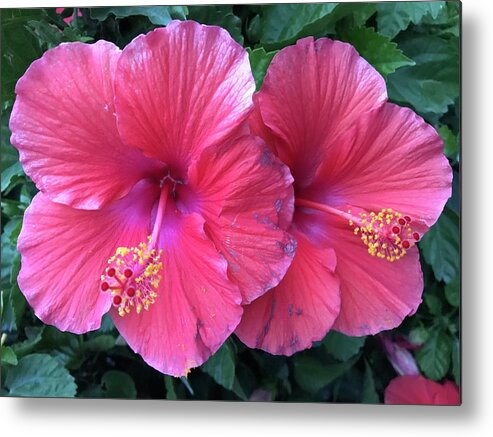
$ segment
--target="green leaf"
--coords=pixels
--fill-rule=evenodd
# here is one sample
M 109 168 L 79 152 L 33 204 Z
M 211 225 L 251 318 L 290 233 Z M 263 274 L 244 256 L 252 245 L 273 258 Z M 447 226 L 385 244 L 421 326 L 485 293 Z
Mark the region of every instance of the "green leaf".
M 5 365 L 5 364 L 14 365 L 14 366 L 18 364 L 17 356 L 16 355 L 12 348 L 7 346 L 1 346 L 1 353 L 0 364 Z
M 89 42 L 93 40 L 93 38 L 80 34 L 78 30 L 72 27 L 65 27 L 61 29 L 57 26 L 53 24 L 50 24 L 44 21 L 30 20 L 27 27 L 28 29 L 38 41 L 41 47 L 45 50 L 52 48 L 63 42 Z
M 24 73 L 31 62 L 41 55 L 41 50 L 36 40 L 26 27 L 27 21 L 41 18 L 44 14 L 43 9 L 2 9 L 1 14 L 1 31 L 0 35 L 1 43 L 1 67 L 2 89 L 2 101 L 13 100 L 14 96 L 14 87 L 16 82 Z
M 28 354 L 32 352 L 37 344 L 42 340 L 42 335 L 44 330 L 44 326 L 39 327 L 26 327 L 25 330 L 27 339 L 20 343 L 15 343 L 12 347 L 17 356 L 23 356 Z
M 435 316 L 438 316 L 442 314 L 442 302 L 440 298 L 436 295 L 428 292 L 425 292 L 423 297 L 426 304 L 431 314 Z
M 444 292 L 445 290 L 445 296 L 449 304 L 454 307 L 459 307 L 460 301 L 460 275 L 457 275 L 454 280 L 449 283 L 445 285 Z
M 460 9 L 460 1 L 446 1 L 446 7 L 442 8 L 437 16 L 433 17 L 429 14 L 424 16 L 421 22 L 421 26 L 426 25 L 425 31 L 441 36 L 450 37 L 450 36 L 459 37 L 460 33 L 460 17 L 459 13 Z
M 99 352 L 104 352 L 110 349 L 115 346 L 115 342 L 116 340 L 113 336 L 109 335 L 101 335 L 91 339 L 84 342 L 82 347 L 84 351 Z
M 115 327 L 108 313 L 103 316 L 100 329 L 99 328 L 99 332 L 106 334 L 114 331 Z
M 331 356 L 340 361 L 345 361 L 357 354 L 363 346 L 366 340 L 366 337 L 350 337 L 336 331 L 330 331 L 324 339 L 322 343 L 325 349 Z
M 371 64 L 385 77 L 400 67 L 406 66 L 415 65 L 415 62 L 404 55 L 402 51 L 398 48 L 396 43 L 391 42 L 389 38 L 376 32 L 373 28 L 365 27 L 358 27 L 347 30 L 341 34 L 341 39 L 353 45 L 362 57 L 366 59 Z
M 40 397 L 74 397 L 77 389 L 74 378 L 70 374 L 57 360 L 46 354 L 33 354 L 23 357 L 18 363 L 18 365 L 9 369 L 5 382 L 5 386 L 9 389 L 9 396 Z
M 258 43 L 260 39 L 261 29 L 261 22 L 260 15 L 256 14 L 249 22 L 247 26 L 246 33 L 247 38 L 253 43 Z
M 174 386 L 174 382 L 175 378 L 165 375 L 164 378 L 166 390 L 166 398 L 169 400 L 176 400 L 178 399 Z
M 459 144 L 456 136 L 447 125 L 441 125 L 438 129 L 438 133 L 439 133 L 444 143 L 444 152 L 446 156 L 452 159 L 456 159 L 459 151 Z
M 453 170 L 452 190 L 452 194 L 451 198 L 447 202 L 446 207 L 447 207 L 458 216 L 460 216 L 460 200 L 461 196 L 460 189 L 460 177 L 458 171 Z
M 243 400 L 247 400 L 254 390 L 258 387 L 258 383 L 255 375 L 251 368 L 247 365 L 243 363 L 239 362 L 236 366 L 235 373 L 235 382 L 232 390 L 239 398 Z M 279 375 L 279 379 L 280 379 L 284 382 L 286 382 L 282 375 Z
M 27 302 L 18 285 L 15 278 L 15 282 L 12 284 L 8 297 L 13 309 L 15 320 L 15 324 L 17 327 L 20 326 L 22 318 L 26 310 Z
M 206 363 L 202 365 L 201 369 L 210 376 L 220 385 L 229 390 L 233 390 L 235 379 L 235 358 L 234 349 L 228 340 L 221 347 L 212 357 L 210 357 Z
M 103 7 L 99 8 L 91 8 L 90 13 L 91 17 L 98 20 L 103 21 L 111 15 L 113 15 L 117 18 L 125 18 L 138 15 L 146 16 L 150 22 L 156 25 L 165 26 L 174 18 L 178 19 L 185 20 L 189 11 L 186 6 L 124 6 L 122 7 L 111 7 L 107 8 Z
M 419 326 L 412 329 L 409 334 L 409 340 L 412 344 L 416 345 L 420 345 L 425 343 L 428 339 L 430 335 L 429 331 L 423 326 Z
M 375 384 L 371 368 L 365 360 L 365 368 L 361 398 L 361 403 L 371 404 L 375 404 L 380 403 L 379 397 L 375 387 Z
M 391 100 L 412 105 L 419 113 L 424 114 L 432 113 L 441 114 L 445 113 L 459 95 L 459 39 L 453 38 L 448 40 L 435 36 L 423 36 L 414 34 L 410 37 L 398 42 L 405 55 L 412 59 L 417 65 L 401 68 L 388 78 L 388 93 Z
M 348 361 L 335 364 L 328 364 L 320 362 L 314 357 L 308 354 L 299 354 L 293 359 L 294 367 L 294 377 L 299 386 L 304 390 L 310 393 L 314 394 L 329 384 L 349 370 L 359 359 L 359 355 Z
M 10 141 L 11 133 L 9 127 L 9 122 L 11 111 L 11 102 L 6 102 L 2 104 L 1 119 L 1 133 L 0 137 L 1 151 L 1 163 L 0 167 L 2 172 L 7 168 L 17 162 L 19 157 L 16 149 L 11 145 Z
M 282 47 L 293 43 L 298 39 L 305 36 L 318 34 L 325 31 L 330 20 L 330 14 L 336 8 L 337 3 L 317 4 L 287 4 L 267 5 L 262 8 L 260 28 L 260 43 L 269 50 Z
M 4 194 L 9 192 L 10 190 L 23 181 L 24 172 L 23 171 L 20 162 L 17 161 L 9 167 L 1 172 L 1 190 Z
M 410 23 L 419 24 L 424 16 L 429 15 L 434 19 L 436 19 L 441 10 L 445 7 L 446 1 L 421 1 L 417 2 L 403 1 L 397 2 L 385 2 L 377 3 L 377 17 L 378 31 L 392 39 L 401 31 L 407 29 Z
M 1 273 L 3 308 L 1 323 L 1 330 L 5 332 L 11 332 L 17 330 L 25 310 L 26 306 L 26 301 L 17 284 L 17 277 L 20 267 L 20 256 L 16 248 L 17 239 L 22 223 L 22 219 L 17 217 L 12 219 L 5 225 L 1 239 L 2 248 L 1 265 Z
M 460 347 L 459 340 L 455 337 L 452 343 L 452 371 L 456 384 L 459 385 L 460 383 Z
M 45 326 L 42 335 L 42 341 L 36 345 L 36 350 L 48 353 L 59 361 L 64 366 L 71 370 L 79 368 L 83 362 L 85 357 L 81 350 L 82 336 L 81 336 L 67 332 L 63 332 L 52 326 Z
M 297 39 L 307 36 L 323 36 L 329 34 L 336 34 L 336 26 L 347 29 L 364 25 L 370 16 L 376 12 L 376 5 L 369 3 L 327 3 L 325 4 L 285 4 L 264 6 L 261 11 L 261 15 L 256 15 L 248 27 L 248 32 L 249 39 L 255 42 L 259 42 L 270 50 L 274 48 L 280 48 L 295 43 Z
M 435 330 L 423 347 L 416 352 L 416 359 L 420 368 L 427 377 L 434 380 L 440 380 L 446 375 L 450 367 L 451 349 L 451 345 L 450 338 L 443 332 L 439 330 Z
M 339 3 L 331 14 L 329 23 L 326 29 L 326 33 L 336 33 L 336 23 L 341 29 L 345 30 L 350 28 L 363 26 L 366 22 L 376 11 L 376 4 L 372 3 L 351 3 Z
M 193 5 L 188 7 L 188 13 L 189 11 L 188 19 L 196 21 L 203 24 L 219 26 L 227 30 L 230 34 L 238 43 L 243 44 L 242 25 L 241 19 L 233 13 L 233 5 L 224 5 L 202 6 Z
M 432 268 L 435 276 L 438 281 L 443 281 L 448 284 L 459 274 L 460 264 L 460 254 L 459 247 L 460 243 L 459 226 L 459 219 L 456 214 L 446 207 L 438 220 L 424 236 L 420 243 L 423 255 L 426 261 Z
M 262 46 L 253 50 L 247 48 L 248 53 L 253 75 L 255 79 L 257 90 L 261 87 L 268 67 L 273 58 L 277 51 L 267 52 L 265 50 Z
M 235 378 L 235 379 L 232 391 L 242 400 L 247 400 L 248 398 L 242 386 L 241 385 L 239 378 Z
M 27 206 L 22 203 L 16 200 L 8 199 L 4 198 L 1 202 L 1 209 L 2 213 L 9 217 L 22 217 Z
M 133 380 L 130 375 L 124 372 L 115 370 L 110 370 L 105 373 L 102 378 L 101 383 L 104 393 L 105 398 L 113 398 L 136 399 L 137 395 L 137 391 Z

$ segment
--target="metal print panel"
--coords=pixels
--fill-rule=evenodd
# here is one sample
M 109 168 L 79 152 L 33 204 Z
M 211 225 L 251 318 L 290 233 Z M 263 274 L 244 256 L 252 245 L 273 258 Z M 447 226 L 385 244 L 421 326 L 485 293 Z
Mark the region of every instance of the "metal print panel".
M 460 198 L 459 1 L 433 2 L 339 3 L 252 5 L 137 6 L 84 8 L 2 9 L 2 197 L 1 396 L 365 403 L 460 405 Z

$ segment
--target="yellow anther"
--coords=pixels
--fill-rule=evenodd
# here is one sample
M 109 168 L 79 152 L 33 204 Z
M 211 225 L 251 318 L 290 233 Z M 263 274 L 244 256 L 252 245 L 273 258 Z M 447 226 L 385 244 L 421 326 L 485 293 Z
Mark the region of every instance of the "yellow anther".
M 384 208 L 380 211 L 360 212 L 357 216 L 353 216 L 348 221 L 350 226 L 354 228 L 353 233 L 360 236 L 361 241 L 367 246 L 368 253 L 373 256 L 393 262 L 401 258 L 405 255 L 407 250 L 414 245 L 416 240 L 419 240 L 420 235 L 412 230 L 410 225 L 412 218 L 390 208 Z
M 146 243 L 142 242 L 136 247 L 118 247 L 114 255 L 108 259 L 108 266 L 105 270 L 105 274 L 101 275 L 101 288 L 103 292 L 110 291 L 113 300 L 113 304 L 117 309 L 119 315 L 123 317 L 130 312 L 133 307 L 138 315 L 143 309 L 147 311 L 158 295 L 156 292 L 162 277 L 160 273 L 164 265 L 160 261 L 162 250 L 157 251 Z

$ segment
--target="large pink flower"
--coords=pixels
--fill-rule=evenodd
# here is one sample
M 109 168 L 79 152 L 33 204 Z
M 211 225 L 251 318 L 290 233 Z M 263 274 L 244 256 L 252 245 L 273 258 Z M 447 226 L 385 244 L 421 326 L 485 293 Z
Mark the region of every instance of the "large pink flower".
M 290 231 L 297 241 L 298 247 L 294 260 L 285 277 L 278 286 L 245 308 L 244 318 L 235 333 L 249 346 L 263 349 L 271 353 L 288 355 L 311 346 L 313 341 L 322 339 L 330 328 L 355 336 L 372 334 L 398 326 L 406 316 L 414 313 L 421 301 L 423 282 L 416 243 L 439 216 L 451 192 L 452 170 L 442 152 L 442 143 L 436 131 L 411 110 L 388 103 L 384 79 L 348 44 L 323 38 L 315 41 L 310 37 L 280 51 L 273 59 L 260 91 L 254 98 L 256 108 L 251 118 L 251 127 L 290 168 L 294 177 L 295 212 Z
M 413 405 L 417 404 L 428 405 L 460 405 L 460 395 L 458 386 L 451 381 L 447 380 L 442 384 L 428 379 L 420 375 L 405 375 L 394 378 L 385 389 L 384 400 L 385 404 Z
M 245 134 L 245 120 L 253 107 L 252 96 L 255 87 L 246 51 L 222 29 L 189 22 L 171 22 L 168 26 L 138 37 L 122 51 L 104 40 L 92 45 L 77 43 L 63 44 L 43 54 L 16 84 L 17 97 L 11 117 L 12 143 L 19 150 L 22 166 L 40 190 L 26 212 L 18 246 L 23 260 L 18 284 L 40 319 L 63 330 L 80 333 L 99 328 L 102 315 L 108 311 L 124 339 L 152 366 L 166 374 L 181 375 L 205 361 L 236 328 L 242 314 L 242 304 L 248 303 L 279 283 L 292 260 L 296 243 L 278 227 L 279 222 L 290 222 L 293 211 L 292 178 L 288 170 L 259 139 Z

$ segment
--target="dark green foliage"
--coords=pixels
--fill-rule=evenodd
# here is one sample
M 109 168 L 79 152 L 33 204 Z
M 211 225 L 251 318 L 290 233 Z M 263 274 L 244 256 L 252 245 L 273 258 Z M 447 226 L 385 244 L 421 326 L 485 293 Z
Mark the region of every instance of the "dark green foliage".
M 333 357 L 338 360 L 343 361 L 349 360 L 352 357 L 357 354 L 364 345 L 367 337 L 349 337 L 336 331 L 331 331 L 325 338 L 322 343 L 326 351 Z
M 397 44 L 392 42 L 386 37 L 376 32 L 373 28 L 361 27 L 357 27 L 342 33 L 341 39 L 350 43 L 358 50 L 359 54 L 363 57 L 370 63 L 385 77 L 399 68 L 404 66 L 415 65 L 414 61 L 408 58 L 397 48 Z
M 13 100 L 15 83 L 24 72 L 33 60 L 39 57 L 42 53 L 38 42 L 28 29 L 27 24 L 29 20 L 37 20 L 45 15 L 43 11 L 39 9 L 3 9 L 1 12 L 1 59 L 2 101 Z
M 371 404 L 379 403 L 379 397 L 375 385 L 373 374 L 371 368 L 367 362 L 365 362 L 365 369 L 363 385 L 361 399 L 361 403 L 373 403 Z
M 459 252 L 460 246 L 459 231 L 459 219 L 457 215 L 446 207 L 440 218 L 424 237 L 421 243 L 422 252 L 426 261 L 432 268 L 437 280 L 447 283 L 451 282 L 459 273 L 460 264 L 459 263 Z
M 164 26 L 168 24 L 173 19 L 181 19 L 183 20 L 187 18 L 188 10 L 186 6 L 146 6 L 142 7 L 132 6 L 127 6 L 123 7 L 106 7 L 92 8 L 90 12 L 91 17 L 102 22 L 110 16 L 120 19 L 135 16 L 146 16 L 152 24 Z
M 396 374 L 375 337 L 352 338 L 333 331 L 310 349 L 285 358 L 246 348 L 234 335 L 203 365 L 181 379 L 163 375 L 151 368 L 127 346 L 108 316 L 104 317 L 100 330 L 82 335 L 68 333 L 40 323 L 16 284 L 21 261 L 16 246 L 24 212 L 37 192 L 19 164 L 17 151 L 10 145 L 8 122 L 14 99 L 15 84 L 32 62 L 49 49 L 67 41 L 93 42 L 102 39 L 112 41 L 122 48 L 138 35 L 166 25 L 173 19 L 189 19 L 225 28 L 237 42 L 247 48 L 257 89 L 261 87 L 267 68 L 277 52 L 302 37 L 328 37 L 348 42 L 386 78 L 390 100 L 411 107 L 436 128 L 444 142 L 444 152 L 454 168 L 453 194 L 440 218 L 419 244 L 425 283 L 423 302 L 416 314 L 392 331 L 393 336 L 403 336 L 417 347 L 413 352 L 422 373 L 434 380 L 450 379 L 460 383 L 459 310 L 460 306 L 459 169 L 460 162 L 459 51 L 459 2 L 346 3 L 267 5 L 165 6 L 82 8 L 80 17 L 73 9 L 66 9 L 62 18 L 73 16 L 69 25 L 52 9 L 1 9 L 1 28 L 1 173 L 2 210 L 1 305 L 1 395 L 6 396 L 47 396 L 127 398 L 257 400 L 380 403 L 383 399 L 383 390 Z
M 229 390 L 233 389 L 235 381 L 235 352 L 233 347 L 229 341 L 226 341 L 221 347 L 202 367 L 203 371 L 210 375 L 216 383 Z
M 388 85 L 389 97 L 397 102 L 409 103 L 421 114 L 433 113 L 438 114 L 445 114 L 448 110 L 448 106 L 453 104 L 459 93 L 459 42 L 457 38 L 445 39 L 439 36 L 418 34 L 414 32 L 408 31 L 402 37 L 397 39 L 404 54 L 413 60 L 416 65 L 398 70 L 389 79 Z
M 242 32 L 242 22 L 240 18 L 234 14 L 232 5 L 218 5 L 216 6 L 189 6 L 188 8 L 189 12 L 188 19 L 196 21 L 203 24 L 219 26 L 227 30 L 234 39 L 241 44 L 243 44 L 244 40 Z
M 440 13 L 446 6 L 446 2 L 442 1 L 435 1 L 431 2 L 387 2 L 378 4 L 377 9 L 378 13 L 377 17 L 378 27 L 378 31 L 382 34 L 387 36 L 392 39 L 401 31 L 406 30 L 411 23 L 419 25 L 425 17 L 430 17 L 435 20 Z
M 277 51 L 268 52 L 267 53 L 263 47 L 259 47 L 252 50 L 248 48 L 250 62 L 253 74 L 254 75 L 257 87 L 257 91 L 261 87 L 266 71 Z
M 5 381 L 5 385 L 9 390 L 10 396 L 60 397 L 74 397 L 76 393 L 76 385 L 74 379 L 70 374 L 59 362 L 48 355 L 44 354 L 32 354 L 24 357 L 13 367 L 9 371 Z
M 423 373 L 429 378 L 437 380 L 441 380 L 449 371 L 451 362 L 451 343 L 449 337 L 445 332 L 439 330 L 433 332 L 428 340 L 425 344 L 416 354 L 418 364 Z

